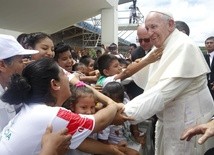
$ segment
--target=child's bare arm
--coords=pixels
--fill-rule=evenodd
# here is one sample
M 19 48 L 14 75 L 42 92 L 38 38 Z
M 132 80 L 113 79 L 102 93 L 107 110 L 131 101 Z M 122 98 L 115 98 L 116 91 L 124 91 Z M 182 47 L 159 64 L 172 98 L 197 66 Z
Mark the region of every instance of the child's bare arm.
M 159 60 L 162 54 L 163 49 L 161 48 L 156 50 L 148 54 L 139 61 L 139 60 L 134 62 L 131 64 L 123 71 L 119 74 L 115 76 L 115 80 L 119 79 L 124 80 L 124 79 L 129 77 L 136 73 L 137 72 L 141 69 L 147 66 L 147 65 L 156 61 Z
M 82 142 L 78 148 L 80 150 L 84 152 L 95 154 L 112 155 L 126 155 L 121 151 L 119 150 L 117 146 L 108 144 L 105 144 L 96 140 L 88 138 L 86 139 Z

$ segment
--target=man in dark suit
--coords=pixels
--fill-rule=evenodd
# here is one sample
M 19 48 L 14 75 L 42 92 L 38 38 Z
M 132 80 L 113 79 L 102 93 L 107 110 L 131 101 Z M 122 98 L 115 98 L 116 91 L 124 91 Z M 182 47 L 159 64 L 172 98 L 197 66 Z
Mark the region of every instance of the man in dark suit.
M 145 52 L 141 46 L 138 46 L 131 54 L 131 60 L 134 61 L 137 59 L 144 57 L 146 55 Z
M 146 29 L 144 25 L 139 25 L 137 29 L 137 42 L 139 42 L 140 46 L 136 48 L 132 53 L 131 51 L 131 60 L 134 61 L 137 59 L 144 57 L 151 49 L 153 45 L 151 43 L 149 38 L 149 34 L 148 34 Z M 127 93 L 131 99 L 143 93 L 143 89 L 139 87 L 133 81 L 131 82 L 125 86 L 127 91 Z
M 214 63 L 213 59 L 214 55 L 214 36 L 212 36 L 208 38 L 205 41 L 205 45 L 207 52 L 207 54 L 205 54 L 205 58 L 210 68 L 211 72 L 207 75 L 208 81 L 208 86 L 210 90 L 211 94 L 214 100 Z

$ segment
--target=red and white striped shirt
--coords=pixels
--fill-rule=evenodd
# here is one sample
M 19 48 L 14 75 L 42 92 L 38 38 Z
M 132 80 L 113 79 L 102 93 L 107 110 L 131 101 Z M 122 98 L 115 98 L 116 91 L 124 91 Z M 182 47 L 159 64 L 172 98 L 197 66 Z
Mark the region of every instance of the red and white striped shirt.
M 44 133 L 48 125 L 52 123 L 53 131 L 58 131 L 66 127 L 68 128 L 69 132 L 72 136 L 70 148 L 75 149 L 81 144 L 84 139 L 90 135 L 94 128 L 95 124 L 94 115 L 81 115 L 75 114 L 70 111 L 60 107 L 51 107 L 44 104 L 40 104 L 36 103 L 37 104 L 24 105 L 21 110 L 9 123 L 3 130 L 0 136 L 0 154 L 8 155 L 12 154 L 21 155 L 31 155 L 38 154 L 41 149 L 41 140 Z

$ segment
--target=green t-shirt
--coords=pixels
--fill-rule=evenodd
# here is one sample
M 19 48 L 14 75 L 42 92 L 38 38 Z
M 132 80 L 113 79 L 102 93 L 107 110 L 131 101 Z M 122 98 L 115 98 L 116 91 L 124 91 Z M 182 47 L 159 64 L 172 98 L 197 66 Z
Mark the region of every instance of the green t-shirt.
M 97 81 L 96 85 L 104 86 L 103 85 L 104 80 L 108 77 L 101 75 Z

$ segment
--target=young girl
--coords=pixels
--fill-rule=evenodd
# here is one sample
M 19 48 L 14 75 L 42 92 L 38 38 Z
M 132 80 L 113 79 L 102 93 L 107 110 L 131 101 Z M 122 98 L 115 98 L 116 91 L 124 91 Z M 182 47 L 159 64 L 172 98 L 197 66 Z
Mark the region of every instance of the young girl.
M 71 111 L 80 115 L 90 115 L 95 114 L 96 110 L 95 109 L 96 100 L 96 96 L 92 90 L 90 88 L 86 87 L 85 83 L 81 82 L 78 82 L 78 83 L 74 85 L 70 85 L 71 93 L 72 94 L 70 98 L 63 104 L 63 108 L 64 107 L 71 110 Z M 101 152 L 104 154 L 109 154 L 114 155 L 123 154 L 119 150 L 123 151 L 122 148 L 123 147 L 119 148 L 116 147 L 115 150 L 112 150 L 108 149 L 109 147 L 114 145 L 108 145 L 100 143 L 102 142 L 97 141 L 97 133 L 94 133 L 89 136 L 91 143 L 93 143 L 95 144 L 91 147 L 94 147 L 94 152 L 92 153 L 97 153 L 98 148 L 99 146 L 99 150 L 103 150 Z M 90 154 L 80 151 L 76 149 L 77 150 L 70 150 L 68 154 L 71 155 L 90 155 Z
M 95 109 L 96 97 L 93 91 L 87 87 L 86 86 L 83 82 L 78 82 L 76 85 L 72 86 L 71 87 L 71 93 L 72 91 L 71 100 L 72 104 L 70 106 L 71 111 L 72 111 L 79 114 L 87 114 L 85 115 L 93 114 L 95 113 Z

